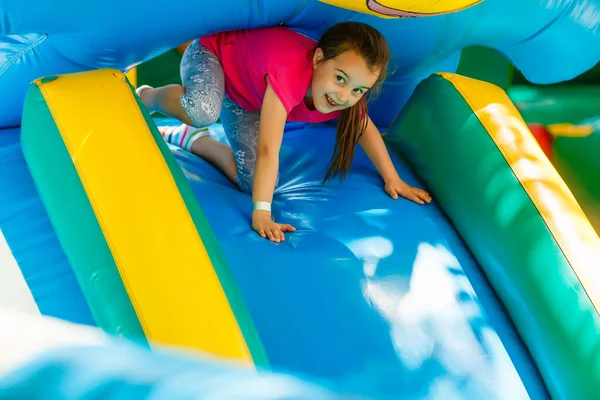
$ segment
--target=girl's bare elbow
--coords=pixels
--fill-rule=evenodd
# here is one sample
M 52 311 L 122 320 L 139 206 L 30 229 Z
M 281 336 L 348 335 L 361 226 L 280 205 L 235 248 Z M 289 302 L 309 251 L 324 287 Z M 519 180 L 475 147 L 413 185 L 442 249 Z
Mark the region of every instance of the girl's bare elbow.
M 274 146 L 264 145 L 259 145 L 258 148 L 257 153 L 257 157 L 259 157 L 265 159 L 272 159 L 277 157 L 278 153 L 278 149 L 275 149 Z

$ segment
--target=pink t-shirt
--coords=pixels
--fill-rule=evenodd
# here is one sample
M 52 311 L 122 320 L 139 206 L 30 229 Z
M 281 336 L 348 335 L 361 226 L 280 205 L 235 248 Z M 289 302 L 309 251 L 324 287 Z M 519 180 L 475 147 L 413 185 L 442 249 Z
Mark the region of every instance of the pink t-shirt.
M 266 77 L 288 113 L 287 121 L 316 123 L 330 120 L 339 116 L 339 112 L 335 112 L 324 114 L 316 110 L 309 110 L 304 101 L 313 73 L 312 55 L 316 42 L 292 30 L 282 27 L 270 27 L 247 30 L 227 31 L 205 36 L 199 39 L 201 44 L 216 55 L 220 60 L 224 71 L 226 96 L 232 101 L 248 111 L 260 110 L 267 87 Z

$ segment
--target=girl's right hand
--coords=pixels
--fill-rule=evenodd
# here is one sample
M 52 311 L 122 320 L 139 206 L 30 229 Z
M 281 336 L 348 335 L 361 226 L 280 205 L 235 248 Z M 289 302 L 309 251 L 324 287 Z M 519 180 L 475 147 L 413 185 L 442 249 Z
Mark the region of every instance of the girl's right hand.
M 279 224 L 272 220 L 271 214 L 269 211 L 261 210 L 255 210 L 252 214 L 252 227 L 262 238 L 268 238 L 272 241 L 278 243 L 285 240 L 284 232 L 294 232 L 296 229 L 289 224 Z

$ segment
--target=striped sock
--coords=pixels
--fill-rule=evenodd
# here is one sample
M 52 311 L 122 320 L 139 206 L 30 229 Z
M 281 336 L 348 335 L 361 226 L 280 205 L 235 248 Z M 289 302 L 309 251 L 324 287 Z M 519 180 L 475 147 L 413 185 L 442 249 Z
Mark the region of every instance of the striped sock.
M 210 134 L 208 127 L 200 128 L 198 129 L 182 123 L 180 126 L 162 126 L 158 129 L 166 142 L 184 149 L 190 151 L 193 144 L 196 140 L 202 137 L 207 136 Z

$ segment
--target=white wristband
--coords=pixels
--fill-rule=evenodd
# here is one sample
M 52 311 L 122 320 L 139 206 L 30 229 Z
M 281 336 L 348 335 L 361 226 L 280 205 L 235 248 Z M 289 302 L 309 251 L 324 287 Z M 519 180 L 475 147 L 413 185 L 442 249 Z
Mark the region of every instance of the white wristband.
M 262 210 L 266 211 L 271 212 L 271 203 L 263 201 L 258 201 L 253 203 L 253 211 L 258 210 Z

